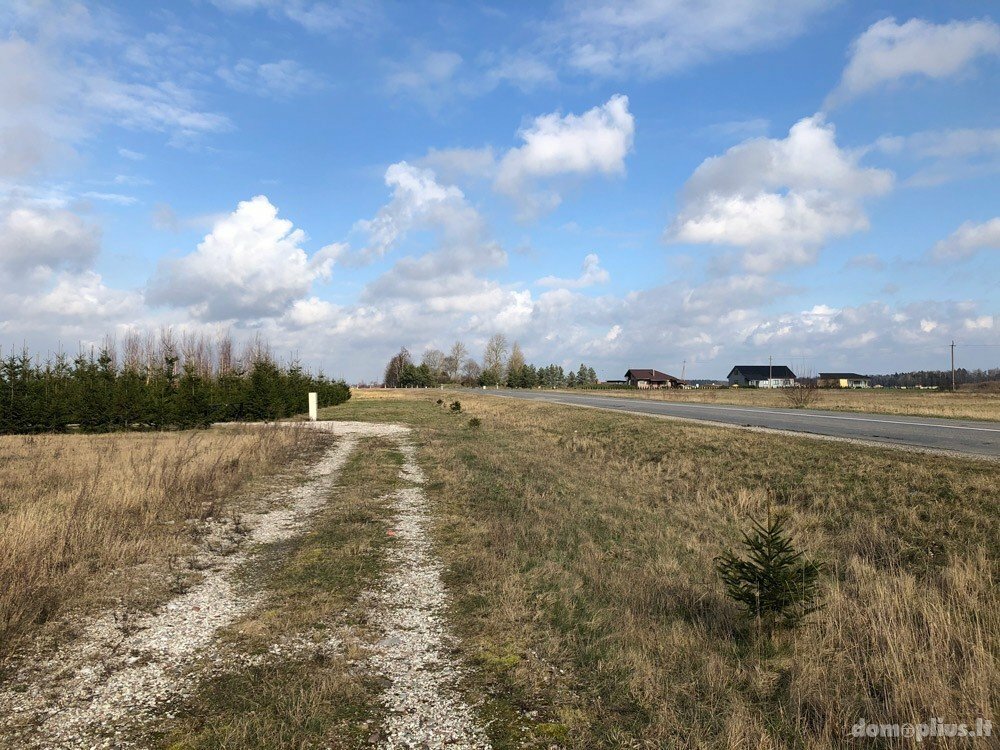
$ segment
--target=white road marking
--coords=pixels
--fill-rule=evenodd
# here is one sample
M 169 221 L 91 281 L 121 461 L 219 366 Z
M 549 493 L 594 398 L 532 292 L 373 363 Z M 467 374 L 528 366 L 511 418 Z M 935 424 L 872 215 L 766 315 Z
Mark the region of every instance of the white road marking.
M 802 413 L 741 407 L 734 407 L 700 404 L 692 404 L 677 402 L 647 402 L 654 405 L 658 403 L 668 407 L 680 406 L 681 407 L 711 409 L 722 411 L 732 411 L 767 414 L 792 417 L 805 417 L 817 419 L 829 419 L 915 426 L 989 432 L 1000 432 L 1000 428 L 991 428 L 916 422 L 907 421 L 833 415 Z M 599 400 L 605 403 L 622 403 L 615 400 L 606 398 L 600 399 L 594 399 L 595 402 Z M 551 400 L 553 397 L 539 397 L 543 400 Z M 567 401 L 558 401 L 558 403 L 574 403 Z

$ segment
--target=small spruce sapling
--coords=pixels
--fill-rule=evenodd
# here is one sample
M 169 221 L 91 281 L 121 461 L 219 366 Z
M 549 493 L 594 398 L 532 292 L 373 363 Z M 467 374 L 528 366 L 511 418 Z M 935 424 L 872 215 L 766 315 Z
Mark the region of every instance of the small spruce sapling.
M 808 614 L 818 609 L 817 602 L 821 564 L 805 559 L 804 552 L 795 549 L 784 525 L 784 518 L 772 517 L 769 511 L 766 522 L 753 521 L 751 532 L 743 532 L 743 546 L 748 559 L 743 559 L 730 550 L 715 559 L 716 568 L 723 581 L 728 596 L 742 606 L 748 615 L 754 618 L 770 632 L 778 625 L 794 628 Z

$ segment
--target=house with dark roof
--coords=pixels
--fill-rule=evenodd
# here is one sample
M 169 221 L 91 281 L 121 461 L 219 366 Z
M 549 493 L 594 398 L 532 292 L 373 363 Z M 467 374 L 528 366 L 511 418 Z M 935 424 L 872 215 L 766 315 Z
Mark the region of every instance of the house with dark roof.
M 871 387 L 871 378 L 855 373 L 836 372 L 828 373 L 820 372 L 816 383 L 819 387 L 834 388 L 867 388 Z
M 733 367 L 727 377 L 730 385 L 734 386 L 764 388 L 782 388 L 795 386 L 796 375 L 786 365 L 738 365 Z
M 624 377 L 628 385 L 642 389 L 676 388 L 684 385 L 684 381 L 671 375 L 659 371 L 654 369 L 644 369 L 632 368 L 625 373 Z

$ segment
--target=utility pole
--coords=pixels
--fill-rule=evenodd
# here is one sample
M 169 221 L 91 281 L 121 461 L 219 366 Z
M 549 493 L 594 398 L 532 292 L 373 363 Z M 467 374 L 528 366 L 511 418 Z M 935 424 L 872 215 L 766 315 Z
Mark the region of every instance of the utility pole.
M 951 350 L 951 368 L 952 390 L 954 392 L 956 388 L 955 375 L 955 343 L 953 339 L 950 346 Z
M 769 357 L 769 379 L 768 386 L 769 388 L 773 387 L 773 366 L 772 362 L 773 358 L 770 354 Z
M 686 361 L 685 359 L 682 363 L 682 375 L 681 380 L 685 380 L 684 379 L 686 368 Z

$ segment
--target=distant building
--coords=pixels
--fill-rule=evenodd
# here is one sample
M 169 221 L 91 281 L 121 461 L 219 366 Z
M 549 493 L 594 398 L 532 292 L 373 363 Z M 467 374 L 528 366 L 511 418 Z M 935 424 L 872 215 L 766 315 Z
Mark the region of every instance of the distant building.
M 871 387 L 871 381 L 869 377 L 854 373 L 827 373 L 821 372 L 818 377 L 817 381 L 818 387 L 833 388 L 867 388 Z
M 628 370 L 624 376 L 628 385 L 642 389 L 676 388 L 684 385 L 684 381 L 671 375 L 659 371 L 654 369 L 637 369 L 633 368 Z
M 786 365 L 737 365 L 731 370 L 728 376 L 729 385 L 760 388 L 782 388 L 795 386 L 796 376 Z

